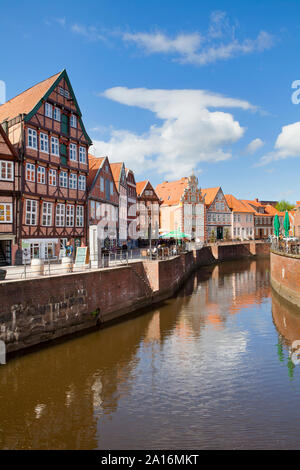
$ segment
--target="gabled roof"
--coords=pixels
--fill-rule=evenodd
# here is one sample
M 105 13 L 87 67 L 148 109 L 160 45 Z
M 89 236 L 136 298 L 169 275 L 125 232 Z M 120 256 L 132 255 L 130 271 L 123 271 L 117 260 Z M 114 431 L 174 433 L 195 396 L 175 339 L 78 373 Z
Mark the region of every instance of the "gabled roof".
M 114 181 L 118 191 L 119 191 L 119 187 L 120 183 L 121 173 L 124 163 L 122 162 L 118 162 L 116 163 L 110 163 L 110 165 Z
M 209 188 L 202 188 L 201 191 L 205 201 L 205 203 L 207 206 L 211 204 L 215 199 L 217 194 L 221 188 L 220 185 L 219 187 Z
M 179 180 L 170 182 L 166 181 L 160 184 L 158 184 L 155 190 L 159 198 L 163 201 L 163 205 L 178 205 L 180 201 L 185 189 L 188 185 L 188 177 L 184 177 Z
M 234 197 L 233 195 L 227 194 L 225 197 L 227 203 L 232 212 L 247 213 L 255 213 L 255 210 L 248 205 L 247 206 L 241 201 Z
M 4 143 L 4 149 L 6 143 L 6 147 L 10 155 L 15 156 L 13 157 L 18 157 L 18 154 L 11 143 L 1 124 L 0 125 L 0 141 L 2 149 L 3 149 L 3 141 Z M 3 155 L 7 155 L 6 153 Z M 0 156 L 2 153 L 1 151 Z
M 88 187 L 91 188 L 98 175 L 99 171 L 107 157 L 96 157 L 92 155 L 88 154 L 89 169 L 89 173 L 87 181 Z
M 20 115 L 24 115 L 24 122 L 29 121 L 41 106 L 44 99 L 45 101 L 58 84 L 63 77 L 67 84 L 78 114 L 83 132 L 89 143 L 91 144 L 92 142 L 85 129 L 81 119 L 82 115 L 75 95 L 66 71 L 64 68 L 64 70 L 40 82 L 21 93 L 0 106 L 0 123 L 14 118 Z
M 140 197 L 141 197 L 147 186 L 149 185 L 151 189 L 155 195 L 155 196 L 159 198 L 159 197 L 156 191 L 153 187 L 150 181 L 148 180 L 143 180 L 145 181 L 137 182 L 136 184 L 136 188 L 137 196 Z

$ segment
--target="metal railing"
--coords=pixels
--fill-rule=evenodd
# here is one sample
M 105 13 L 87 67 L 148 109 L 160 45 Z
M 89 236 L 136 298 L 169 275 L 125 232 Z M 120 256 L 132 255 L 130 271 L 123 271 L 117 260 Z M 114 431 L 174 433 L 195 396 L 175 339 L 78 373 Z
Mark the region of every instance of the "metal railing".
M 271 250 L 287 254 L 300 255 L 300 241 L 290 241 L 282 239 L 273 239 L 271 243 Z
M 20 266 L 8 266 L 0 267 L 0 282 L 4 282 L 12 280 L 19 280 L 39 277 L 59 275 L 69 273 L 77 273 L 90 271 L 98 269 L 104 269 L 121 266 L 125 266 L 131 263 L 139 261 L 152 261 L 169 259 L 181 253 L 187 252 L 186 248 L 184 249 L 178 246 L 157 248 L 142 248 L 102 252 L 100 259 L 98 256 L 90 256 L 87 264 L 78 265 L 72 257 L 66 257 L 59 260 L 56 258 L 47 259 L 32 263 L 33 260 L 39 260 L 35 258 L 24 260 L 24 264 Z M 5 279 L 1 279 L 1 270 L 6 271 Z

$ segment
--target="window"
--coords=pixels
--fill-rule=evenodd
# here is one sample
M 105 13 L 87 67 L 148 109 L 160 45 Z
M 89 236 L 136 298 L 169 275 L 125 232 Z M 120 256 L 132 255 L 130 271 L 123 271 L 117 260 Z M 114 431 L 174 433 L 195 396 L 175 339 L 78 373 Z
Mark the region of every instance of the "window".
M 82 163 L 86 163 L 86 148 L 81 146 L 79 148 L 79 161 Z
M 69 177 L 69 188 L 72 189 L 77 189 L 77 175 L 73 173 L 71 173 Z
M 36 225 L 37 223 L 37 201 L 35 200 L 26 200 L 26 214 L 25 218 L 27 226 L 28 225 Z
M 34 164 L 28 163 L 26 165 L 26 180 L 29 181 L 34 182 L 35 180 L 35 168 Z
M 114 193 L 113 182 L 110 182 L 110 194 L 113 195 Z
M 0 180 L 13 181 L 14 177 L 14 173 L 13 162 L 4 161 L 0 161 Z
M 59 87 L 59 91 L 60 95 L 65 96 L 63 97 L 69 98 L 70 95 L 69 94 L 68 90 L 65 90 L 61 87 Z
M 37 173 L 37 182 L 43 184 L 47 183 L 46 182 L 46 168 L 41 166 L 38 166 Z
M 103 177 L 100 177 L 100 191 L 104 192 L 104 181 Z
M 49 185 L 54 186 L 58 185 L 57 184 L 56 177 L 57 173 L 56 170 L 52 169 L 50 169 L 49 172 Z
M 59 175 L 59 183 L 60 187 L 64 187 L 67 188 L 68 186 L 68 177 L 67 172 L 63 171 L 61 171 Z
M 71 114 L 70 119 L 70 126 L 74 128 L 78 127 L 77 126 L 77 119 L 75 115 L 73 114 Z
M 70 160 L 75 161 L 77 161 L 77 146 L 74 144 L 70 144 L 69 150 Z
M 81 190 L 85 190 L 86 188 L 86 177 L 83 175 L 79 175 L 78 180 L 78 189 Z
M 54 109 L 54 118 L 56 121 L 60 121 L 61 118 L 60 109 L 56 107 Z
M 95 201 L 91 201 L 90 208 L 91 214 L 91 218 L 94 219 L 95 217 Z
M 84 207 L 82 206 L 77 206 L 76 209 L 76 226 L 79 227 L 83 227 L 84 225 Z
M 28 147 L 35 149 L 37 149 L 37 134 L 36 130 L 29 128 L 28 129 Z
M 49 259 L 54 258 L 55 251 L 54 244 L 53 242 L 46 242 L 44 246 L 44 253 L 45 259 Z
M 45 106 L 45 115 L 50 118 L 52 118 L 53 114 L 53 108 L 51 104 L 50 103 L 46 103 Z
M 65 205 L 63 204 L 58 203 L 56 206 L 56 225 L 57 227 L 61 227 L 65 225 Z
M 58 138 L 54 137 L 51 137 L 51 153 L 54 155 L 59 156 L 59 142 Z
M 51 226 L 52 224 L 52 203 L 47 202 L 43 202 L 42 222 L 42 225 L 45 226 Z
M 48 135 L 44 134 L 45 133 L 40 133 L 40 150 L 43 152 L 47 153 L 49 152 L 49 148 Z
M 12 223 L 13 219 L 12 212 L 12 204 L 10 203 L 4 203 L 0 202 L 0 223 Z
M 66 209 L 66 226 L 69 227 L 73 227 L 74 225 L 74 205 L 67 204 Z

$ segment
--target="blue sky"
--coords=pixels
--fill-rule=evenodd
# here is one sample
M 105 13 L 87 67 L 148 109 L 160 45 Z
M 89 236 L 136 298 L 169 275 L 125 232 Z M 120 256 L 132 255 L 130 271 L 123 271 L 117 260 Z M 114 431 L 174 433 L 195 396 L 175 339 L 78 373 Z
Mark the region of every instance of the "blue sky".
M 287 199 L 293 202 L 299 199 L 300 149 L 300 104 L 292 104 L 292 83 L 300 77 L 299 55 L 300 45 L 300 1 L 234 1 L 209 3 L 197 1 L 117 0 L 43 2 L 29 1 L 1 2 L 1 66 L 0 79 L 6 82 L 7 99 L 62 69 L 66 68 L 76 94 L 88 132 L 95 144 L 93 152 L 97 155 L 107 154 L 113 162 L 122 160 L 135 171 L 137 180 L 150 179 L 153 184 L 187 175 L 193 168 L 199 177 L 200 187 L 222 186 L 225 193 L 231 193 L 240 198 Z

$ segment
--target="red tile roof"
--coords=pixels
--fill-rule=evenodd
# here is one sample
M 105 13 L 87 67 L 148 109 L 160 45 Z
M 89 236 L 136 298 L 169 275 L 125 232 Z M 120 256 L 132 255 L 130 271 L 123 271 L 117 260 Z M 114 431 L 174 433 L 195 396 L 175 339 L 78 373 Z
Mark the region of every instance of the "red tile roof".
M 205 204 L 208 206 L 213 202 L 217 194 L 221 187 L 219 186 L 220 187 L 208 188 L 202 188 L 201 191 L 205 201 Z
M 92 185 L 99 169 L 102 165 L 106 157 L 96 157 L 92 155 L 89 154 L 88 156 L 89 166 L 89 173 L 87 182 L 89 188 Z
M 162 183 L 157 185 L 155 191 L 159 198 L 163 201 L 163 205 L 178 205 L 186 187 L 187 187 L 188 183 L 188 177 L 184 177 L 179 180 L 170 182 L 166 181 Z
M 246 213 L 250 213 L 254 214 L 256 212 L 255 211 L 251 206 L 247 206 L 241 201 L 237 199 L 232 195 L 225 195 L 225 198 L 230 209 L 234 212 Z
M 120 162 L 116 163 L 110 163 L 110 165 L 114 181 L 118 191 L 119 191 L 119 186 L 120 176 L 123 164 L 123 162 Z
M 28 114 L 36 105 L 43 97 L 60 75 L 63 72 L 60 72 L 35 85 L 16 96 L 0 106 L 0 122 L 12 119 L 17 116 L 21 114 Z

